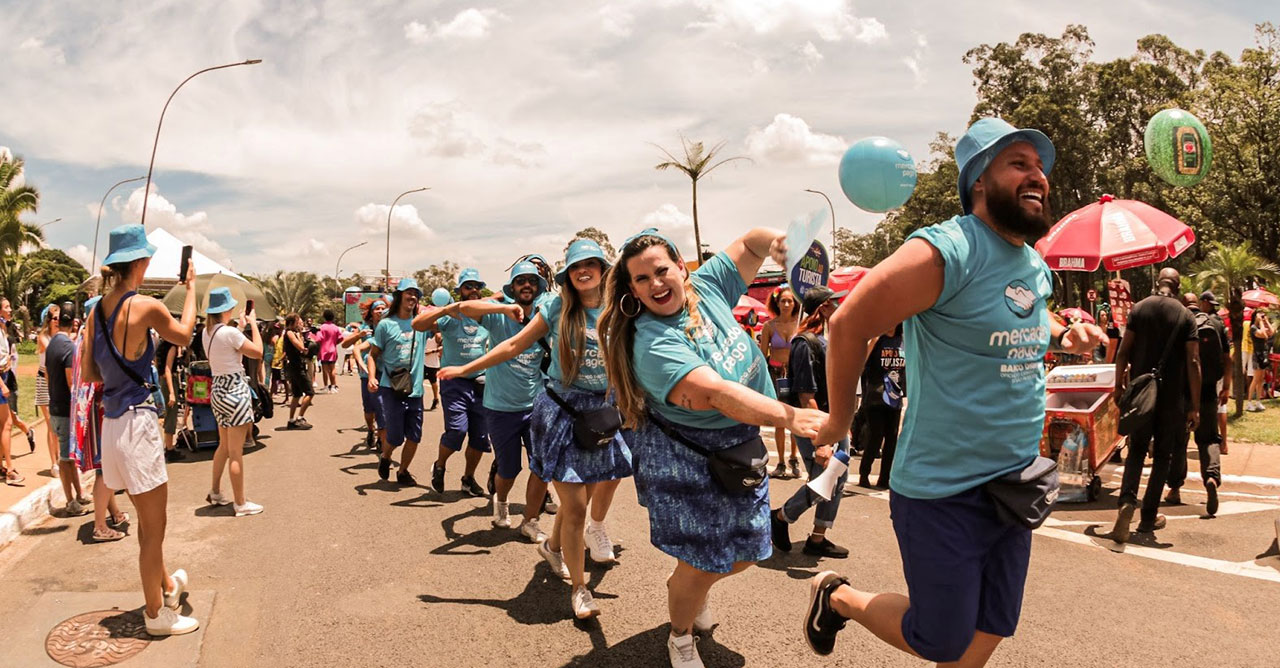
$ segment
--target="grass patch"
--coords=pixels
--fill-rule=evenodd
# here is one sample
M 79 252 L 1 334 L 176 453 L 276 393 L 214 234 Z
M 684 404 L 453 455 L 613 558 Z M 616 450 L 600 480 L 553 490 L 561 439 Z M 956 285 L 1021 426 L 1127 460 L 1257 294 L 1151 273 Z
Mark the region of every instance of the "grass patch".
M 1239 417 L 1229 414 L 1228 419 L 1228 439 L 1268 444 L 1280 444 L 1280 399 L 1271 399 L 1263 402 L 1267 409 L 1263 412 L 1245 412 Z M 1234 411 L 1234 401 L 1228 404 L 1230 410 Z

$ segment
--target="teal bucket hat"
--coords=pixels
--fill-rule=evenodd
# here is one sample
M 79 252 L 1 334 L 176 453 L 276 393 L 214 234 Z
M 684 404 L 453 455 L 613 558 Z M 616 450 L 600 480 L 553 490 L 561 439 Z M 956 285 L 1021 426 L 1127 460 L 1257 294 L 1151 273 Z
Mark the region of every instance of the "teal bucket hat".
M 514 288 L 514 282 L 517 277 L 527 275 L 533 276 L 537 279 L 539 295 L 548 289 L 547 281 L 539 273 L 537 265 L 530 261 L 526 260 L 517 263 L 512 267 L 508 283 L 503 288 L 503 293 L 510 299 L 515 299 Z
M 206 314 L 213 315 L 223 313 L 234 309 L 238 304 L 227 287 L 219 287 L 209 291 L 206 309 Z
M 45 324 L 48 319 L 49 313 L 51 309 L 55 307 L 55 304 L 48 304 L 42 311 L 40 316 L 39 323 L 41 325 Z
M 478 270 L 474 268 L 464 268 L 459 275 L 456 284 L 455 289 L 460 289 L 464 283 L 471 282 L 475 282 L 479 284 L 482 289 L 486 287 L 486 283 L 481 278 Z
M 611 265 L 598 243 L 590 239 L 581 238 L 573 241 L 566 252 L 565 265 L 555 276 L 556 282 L 561 285 L 565 284 L 567 280 L 568 269 L 576 263 L 589 259 L 598 259 L 604 270 L 608 270 Z
M 85 313 L 88 314 L 101 299 L 101 296 L 95 296 L 86 300 L 83 306 Z
M 1041 159 L 1043 172 L 1046 176 L 1050 173 L 1056 158 L 1056 150 L 1049 138 L 1037 129 L 1018 129 L 1000 118 L 989 117 L 980 119 L 972 124 L 956 145 L 955 156 L 959 168 L 958 187 L 963 213 L 969 215 L 972 211 L 972 199 L 970 193 L 974 184 L 995 158 L 1005 147 L 1020 141 L 1030 142 Z
M 397 285 L 395 292 L 404 292 L 410 290 L 416 291 L 420 298 L 422 293 L 421 289 L 415 279 L 407 277 L 401 279 Z
M 119 226 L 111 230 L 109 236 L 109 252 L 103 263 L 107 265 L 130 262 L 138 259 L 149 258 L 155 254 L 157 247 L 149 243 L 146 236 L 145 228 L 138 224 L 128 224 Z

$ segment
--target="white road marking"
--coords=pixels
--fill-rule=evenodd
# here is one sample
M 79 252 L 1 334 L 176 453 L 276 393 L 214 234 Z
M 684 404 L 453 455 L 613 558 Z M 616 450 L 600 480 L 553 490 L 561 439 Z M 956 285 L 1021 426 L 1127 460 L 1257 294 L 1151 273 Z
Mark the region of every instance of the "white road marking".
M 1239 501 L 1226 501 L 1221 504 L 1216 517 L 1227 515 L 1280 510 L 1280 506 L 1274 504 Z M 1051 517 L 1046 520 L 1045 525 L 1051 527 L 1100 525 L 1106 523 L 1102 521 L 1078 520 L 1061 520 Z M 1167 520 L 1171 521 L 1176 520 L 1201 519 L 1200 515 L 1166 515 Z
M 1062 529 L 1042 527 L 1033 533 L 1081 545 L 1091 545 L 1114 552 L 1226 574 L 1273 582 L 1280 583 L 1280 563 L 1271 568 L 1253 561 L 1239 562 L 1232 562 L 1129 544 L 1119 544 L 1106 538 L 1089 536 Z M 1280 558 L 1268 558 L 1279 563 Z

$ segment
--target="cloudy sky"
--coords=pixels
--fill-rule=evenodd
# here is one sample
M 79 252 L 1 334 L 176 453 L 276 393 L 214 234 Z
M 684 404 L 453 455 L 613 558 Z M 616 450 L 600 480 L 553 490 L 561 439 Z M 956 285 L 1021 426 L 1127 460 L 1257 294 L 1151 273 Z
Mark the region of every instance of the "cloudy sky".
M 463 1 L 459 2 L 228 0 L 212 3 L 140 0 L 128 4 L 5 0 L 0 16 L 0 55 L 5 63 L 0 143 L 27 160 L 27 179 L 44 193 L 35 222 L 63 218 L 45 229 L 51 243 L 88 262 L 98 204 L 111 183 L 145 174 L 156 121 L 167 94 L 187 75 L 204 67 L 258 57 L 263 64 L 208 73 L 186 85 L 168 109 L 147 218 L 243 273 L 302 268 L 329 274 L 343 248 L 368 240 L 343 260 L 342 272 L 382 270 L 388 207 L 399 192 L 425 185 L 432 190 L 407 196 L 393 213 L 391 260 L 393 273 L 449 259 L 477 267 L 493 283 L 521 252 L 559 255 L 571 234 L 587 225 L 602 228 L 616 241 L 653 223 L 692 248 L 688 179 L 677 172 L 656 172 L 660 145 L 677 149 L 680 136 L 726 144 L 723 154 L 753 158 L 725 166 L 703 183 L 698 202 L 704 240 L 717 249 L 751 226 L 785 224 L 825 204 L 805 187 L 829 192 L 839 225 L 866 232 L 879 218 L 856 210 L 840 193 L 835 166 L 847 145 L 872 134 L 896 138 L 920 161 L 936 131 L 961 133 L 974 103 L 972 77 L 960 57 L 974 45 L 1013 40 L 1023 31 L 1059 34 L 1068 22 L 1088 25 L 1100 60 L 1130 55 L 1139 36 L 1159 31 L 1185 47 L 1237 54 L 1251 43 L 1254 23 L 1280 20 L 1275 3 L 1260 0 L 1055 2 L 780 0 Z M 140 218 L 143 191 L 132 183 L 116 190 L 102 214 L 102 230 Z

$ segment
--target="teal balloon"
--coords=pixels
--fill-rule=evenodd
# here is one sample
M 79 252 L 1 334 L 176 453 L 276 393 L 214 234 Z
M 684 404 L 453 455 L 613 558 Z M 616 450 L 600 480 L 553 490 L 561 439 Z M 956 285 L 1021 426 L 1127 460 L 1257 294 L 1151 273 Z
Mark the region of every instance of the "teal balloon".
M 917 183 L 917 172 L 913 158 L 900 143 L 886 137 L 868 137 L 853 144 L 842 157 L 838 171 L 840 186 L 846 196 L 853 204 L 866 211 L 876 213 L 884 213 L 900 207 L 908 201 Z
M 1208 174 L 1212 160 L 1212 144 L 1206 128 L 1195 116 L 1183 109 L 1165 109 L 1151 118 L 1144 133 L 1144 148 L 1149 165 L 1161 179 L 1172 185 L 1185 187 L 1197 184 Z
M 452 303 L 453 299 L 451 294 L 446 288 L 437 288 L 432 292 L 431 299 L 433 304 L 438 307 L 444 307 Z

